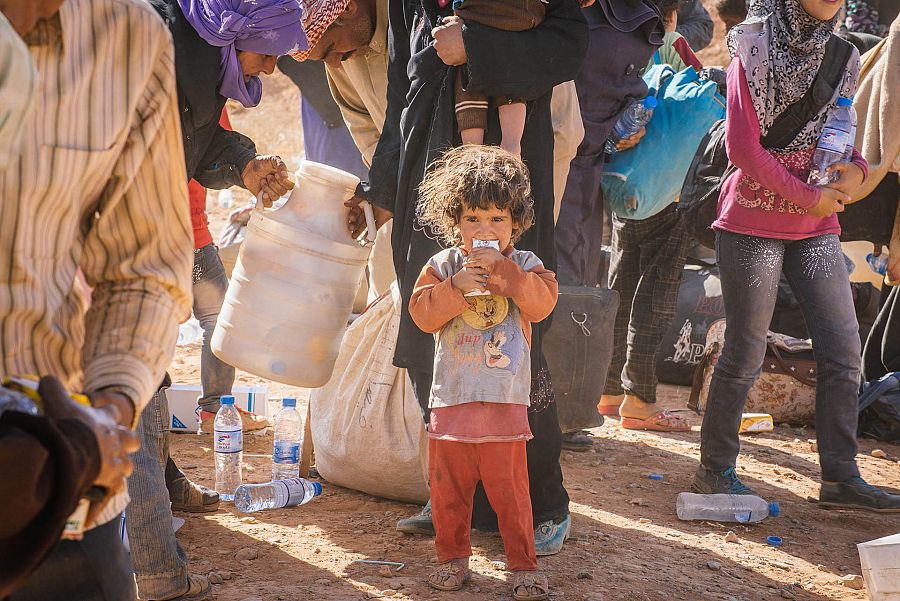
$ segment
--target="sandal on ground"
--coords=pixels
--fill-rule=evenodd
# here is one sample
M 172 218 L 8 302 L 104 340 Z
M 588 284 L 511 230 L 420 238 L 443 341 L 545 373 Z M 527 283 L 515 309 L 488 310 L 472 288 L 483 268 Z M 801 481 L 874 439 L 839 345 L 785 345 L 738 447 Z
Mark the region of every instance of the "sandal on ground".
M 664 432 L 686 432 L 691 431 L 691 427 L 688 422 L 666 410 L 662 410 L 647 418 L 643 419 L 627 417 L 622 418 L 621 425 L 624 429 L 653 431 Z
M 443 591 L 459 591 L 469 579 L 468 560 L 457 559 L 441 565 L 429 575 L 427 582 L 433 588 Z
M 549 598 L 549 587 L 547 579 L 545 575 L 539 572 L 515 572 L 513 580 L 513 598 L 517 601 L 532 601 L 545 600 Z

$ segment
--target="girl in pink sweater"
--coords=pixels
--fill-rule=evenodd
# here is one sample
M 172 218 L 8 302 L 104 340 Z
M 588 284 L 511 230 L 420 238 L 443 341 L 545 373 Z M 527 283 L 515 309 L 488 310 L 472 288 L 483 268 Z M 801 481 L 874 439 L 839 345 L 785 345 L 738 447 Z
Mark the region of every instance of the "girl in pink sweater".
M 814 149 L 828 115 L 840 97 L 853 97 L 859 66 L 859 53 L 854 49 L 841 84 L 829 103 L 782 149 L 765 149 L 760 142 L 780 113 L 804 96 L 819 70 L 841 6 L 841 0 L 751 0 L 748 19 L 728 32 L 728 42 L 733 58 L 728 74 L 728 105 L 726 121 L 726 148 L 736 171 L 723 185 L 715 227 L 727 326 L 723 352 L 711 379 L 708 406 L 702 426 L 701 463 L 692 486 L 694 492 L 744 494 L 753 492 L 736 477 L 735 466 L 739 449 L 738 428 L 746 396 L 760 373 L 766 350 L 766 333 L 774 309 L 778 279 L 783 271 L 799 301 L 817 354 L 816 426 L 822 476 L 820 506 L 900 512 L 900 498 L 872 487 L 860 478 L 856 461 L 857 396 L 860 374 L 860 341 L 849 281 L 838 237 L 840 227 L 836 215 L 867 175 L 867 164 L 855 150 L 851 162 L 835 166 L 841 179 L 830 187 L 815 188 L 806 183 Z

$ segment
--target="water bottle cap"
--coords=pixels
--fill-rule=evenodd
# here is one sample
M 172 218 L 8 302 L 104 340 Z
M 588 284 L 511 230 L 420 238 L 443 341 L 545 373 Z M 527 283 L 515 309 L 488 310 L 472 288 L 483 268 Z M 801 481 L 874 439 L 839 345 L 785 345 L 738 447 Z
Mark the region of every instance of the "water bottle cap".
M 318 496 L 322 494 L 323 488 L 320 482 L 313 482 L 314 496 Z
M 287 398 L 287 397 L 282 399 L 282 406 L 285 407 L 296 407 L 296 398 Z
M 837 101 L 837 106 L 843 107 L 852 106 L 853 101 L 852 98 L 840 97 Z
M 664 479 L 663 475 L 659 474 L 649 474 L 647 477 L 652 480 L 660 481 Z
M 769 517 L 778 517 L 780 514 L 780 505 L 776 502 L 772 502 L 768 504 L 769 512 Z
M 656 98 L 652 96 L 649 96 L 644 99 L 643 103 L 644 107 L 650 109 L 654 109 L 658 106 L 658 102 Z
M 772 546 L 776 547 L 781 545 L 783 541 L 781 537 L 775 536 L 771 536 L 767 537 L 767 543 L 771 546 Z
M 229 395 L 225 395 L 220 397 L 220 403 L 223 405 L 234 405 L 235 401 L 235 400 L 234 396 Z

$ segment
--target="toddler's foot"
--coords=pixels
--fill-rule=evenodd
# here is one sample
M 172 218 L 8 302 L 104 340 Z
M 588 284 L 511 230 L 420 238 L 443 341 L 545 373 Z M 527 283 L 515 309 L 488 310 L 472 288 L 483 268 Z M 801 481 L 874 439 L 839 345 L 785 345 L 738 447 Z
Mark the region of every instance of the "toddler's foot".
M 513 598 L 517 601 L 531 601 L 544 600 L 549 598 L 549 587 L 547 579 L 545 575 L 539 572 L 528 572 L 523 571 L 514 573 L 513 582 Z
M 430 586 L 438 590 L 445 591 L 457 591 L 461 589 L 469 578 L 468 559 L 456 559 L 441 565 L 428 577 L 427 581 Z

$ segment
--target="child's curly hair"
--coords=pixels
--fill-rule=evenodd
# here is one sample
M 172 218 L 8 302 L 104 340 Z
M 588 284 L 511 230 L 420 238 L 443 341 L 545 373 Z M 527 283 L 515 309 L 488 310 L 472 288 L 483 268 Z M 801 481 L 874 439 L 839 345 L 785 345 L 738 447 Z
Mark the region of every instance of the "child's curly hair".
M 528 171 L 521 159 L 496 146 L 464 145 L 447 151 L 432 167 L 420 185 L 417 212 L 418 221 L 431 229 L 432 233 L 448 245 L 457 246 L 463 242 L 458 225 L 464 208 L 485 210 L 496 207 L 502 210 L 509 208 L 512 216 L 513 230 L 511 242 L 515 243 L 534 222 L 534 210 Z

